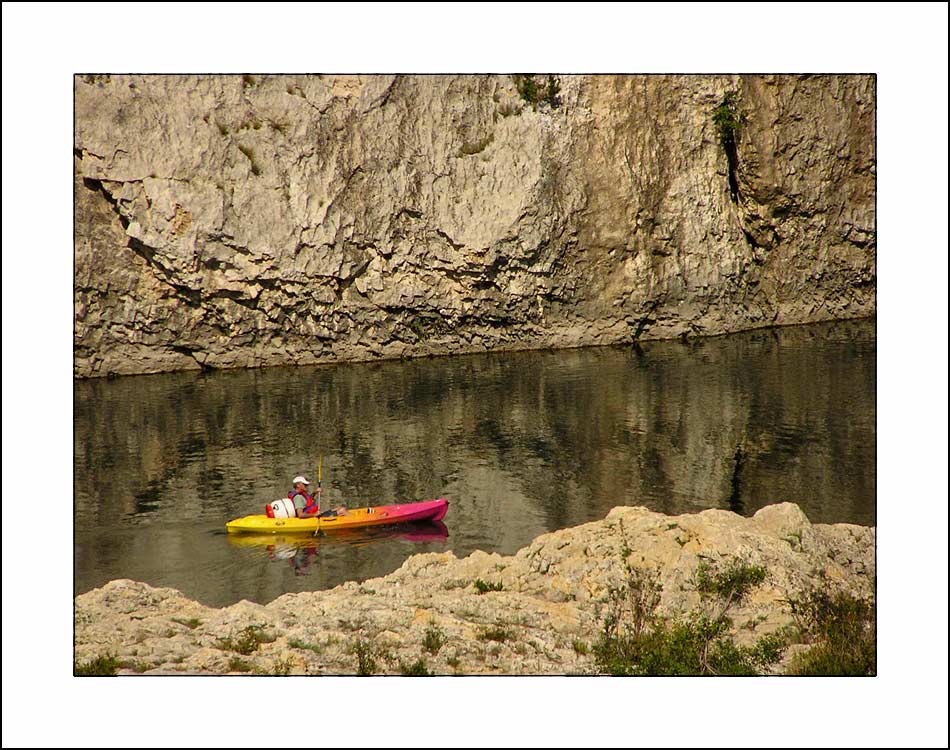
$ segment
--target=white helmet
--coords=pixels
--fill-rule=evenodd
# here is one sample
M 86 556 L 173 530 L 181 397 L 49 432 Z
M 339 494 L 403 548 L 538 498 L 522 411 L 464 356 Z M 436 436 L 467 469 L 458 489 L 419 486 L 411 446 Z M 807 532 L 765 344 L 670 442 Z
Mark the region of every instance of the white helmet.
M 310 482 L 303 476 L 301 475 L 294 478 L 293 483 L 295 485 L 299 483 L 302 483 L 309 486 Z

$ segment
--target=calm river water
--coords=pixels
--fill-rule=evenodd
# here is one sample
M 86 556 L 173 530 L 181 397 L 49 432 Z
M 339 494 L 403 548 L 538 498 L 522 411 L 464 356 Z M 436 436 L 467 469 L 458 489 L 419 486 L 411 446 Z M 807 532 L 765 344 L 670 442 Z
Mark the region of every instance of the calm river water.
M 770 502 L 793 501 L 815 522 L 875 523 L 875 453 L 876 340 L 873 321 L 858 321 L 751 332 L 695 342 L 644 342 L 640 349 L 612 348 L 495 354 L 349 365 L 131 377 L 75 382 L 75 594 L 119 577 L 175 588 L 205 604 L 219 607 L 246 598 L 263 604 L 286 592 L 321 589 L 387 574 L 416 552 L 453 550 L 460 557 L 478 548 L 510 555 L 541 533 L 601 518 L 615 505 L 641 505 L 670 514 L 720 507 L 748 515 Z M 295 474 L 315 475 L 322 454 L 326 505 L 346 501 L 351 507 L 445 497 L 451 502 L 444 524 L 379 531 L 346 537 L 239 544 L 224 532 L 228 519 L 263 511 L 265 503 L 285 495 Z

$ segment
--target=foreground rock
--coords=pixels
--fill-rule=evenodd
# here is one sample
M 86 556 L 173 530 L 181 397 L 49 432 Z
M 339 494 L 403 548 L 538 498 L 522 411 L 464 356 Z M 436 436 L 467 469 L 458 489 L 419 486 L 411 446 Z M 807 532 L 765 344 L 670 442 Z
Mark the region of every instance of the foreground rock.
M 508 349 L 607 344 L 874 315 L 876 283 L 875 158 L 875 85 L 873 76 L 563 76 L 558 106 L 526 104 L 511 76 L 99 76 L 75 78 L 75 375 L 82 377 L 192 369 L 296 364 Z M 713 114 L 732 93 L 742 125 L 733 145 L 725 146 Z
M 663 589 L 659 613 L 676 616 L 698 605 L 699 599 L 692 582 L 700 563 L 739 558 L 766 567 L 770 575 L 732 615 L 739 644 L 792 623 L 786 598 L 818 583 L 863 598 L 873 598 L 875 582 L 875 529 L 844 524 L 812 525 L 795 504 L 768 505 L 749 519 L 720 509 L 673 517 L 636 507 L 615 507 L 604 520 L 540 536 L 512 557 L 476 552 L 462 560 L 449 553 L 415 555 L 388 577 L 346 584 L 329 591 L 285 595 L 265 606 L 244 601 L 222 609 L 207 608 L 174 590 L 121 579 L 75 598 L 76 662 L 111 654 L 128 666 L 123 673 L 178 673 L 355 674 L 361 671 L 399 675 L 421 661 L 429 672 L 440 674 L 587 674 L 596 672 L 590 649 L 599 632 L 601 607 L 610 589 L 625 577 L 624 553 L 630 565 L 658 570 Z M 502 589 L 479 593 L 475 580 Z

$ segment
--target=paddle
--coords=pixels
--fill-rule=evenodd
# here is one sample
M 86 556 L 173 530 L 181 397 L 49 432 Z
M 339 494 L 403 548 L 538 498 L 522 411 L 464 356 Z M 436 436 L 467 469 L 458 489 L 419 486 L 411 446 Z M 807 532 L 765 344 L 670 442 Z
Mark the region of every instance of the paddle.
M 319 462 L 318 467 L 318 499 L 322 502 L 322 454 L 320 454 Z
M 317 491 L 318 509 L 316 516 L 318 527 L 313 533 L 314 537 L 320 535 L 320 519 L 324 512 L 319 504 L 322 502 L 322 452 L 320 455 L 318 466 L 318 487 Z

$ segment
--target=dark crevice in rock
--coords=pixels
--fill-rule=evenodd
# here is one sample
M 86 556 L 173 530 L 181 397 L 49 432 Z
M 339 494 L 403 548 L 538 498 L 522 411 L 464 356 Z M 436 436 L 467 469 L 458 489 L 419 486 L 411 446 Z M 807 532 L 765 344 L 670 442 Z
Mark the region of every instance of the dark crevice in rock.
M 273 291 L 274 290 L 280 288 L 282 283 L 280 279 L 264 278 L 259 278 L 261 277 L 255 279 L 255 283 L 265 289 Z
M 144 259 L 150 267 L 159 273 L 161 280 L 173 288 L 181 299 L 191 306 L 200 307 L 202 299 L 201 292 L 176 282 L 171 272 L 155 259 L 157 251 L 136 238 L 129 236 L 127 242 L 127 246 L 130 250 Z M 107 190 L 102 181 L 91 178 L 83 177 L 83 185 L 92 190 L 98 190 L 110 205 L 118 218 L 123 229 L 127 231 L 130 223 L 129 219 L 122 213 L 118 200 Z
M 227 261 L 222 259 L 211 257 L 213 258 L 206 258 L 201 260 L 201 265 L 204 267 L 214 271 L 231 269 L 232 270 L 237 270 L 235 266 Z
M 82 180 L 84 186 L 91 190 L 100 192 L 112 208 L 119 220 L 123 230 L 127 230 L 130 222 L 120 209 L 118 201 L 109 191 L 105 186 L 102 181 L 93 178 L 83 177 Z
M 155 259 L 156 249 L 145 244 L 136 238 L 130 236 L 127 247 L 144 259 L 148 265 L 159 273 L 162 280 L 174 289 L 179 297 L 189 305 L 195 307 L 201 307 L 202 295 L 201 291 L 176 282 L 171 272 Z
M 422 211 L 403 207 L 405 208 L 400 209 L 395 218 L 397 219 L 405 215 L 413 219 L 421 219 L 423 215 Z
M 744 466 L 745 456 L 740 444 L 737 448 L 733 459 L 734 465 L 733 471 L 730 482 L 731 486 L 731 490 L 728 503 L 731 511 L 738 514 L 743 514 L 745 509 L 741 497 L 741 474 Z
M 251 255 L 251 251 L 245 246 L 237 243 L 234 237 L 228 234 L 221 232 L 207 234 L 207 240 L 211 242 L 216 242 L 243 255 Z
M 447 233 L 440 229 L 436 229 L 435 232 L 440 237 L 455 250 L 461 250 L 465 245 L 458 243 L 451 238 Z
M 216 290 L 207 295 L 210 299 L 227 299 L 251 310 L 257 310 L 258 306 L 258 298 L 248 299 L 244 293 L 236 290 L 224 289 Z
M 738 160 L 737 145 L 734 137 L 730 135 L 726 138 L 723 143 L 727 158 L 728 168 L 728 179 L 730 191 L 730 196 L 733 203 L 737 205 L 741 194 L 737 178 L 738 166 Z
M 203 372 L 213 371 L 217 369 L 216 367 L 198 359 L 195 354 L 196 351 L 201 351 L 200 348 L 187 345 L 173 344 L 168 346 L 172 351 L 189 356 L 197 363 Z
M 401 81 L 402 77 L 401 75 L 396 75 L 393 80 L 384 92 L 361 113 L 364 115 L 373 110 L 384 107 L 388 102 L 391 96 Z
M 745 227 L 741 227 L 744 235 L 748 244 L 755 250 L 760 249 L 761 245 L 757 242 L 755 238 Z
M 335 291 L 337 302 L 341 302 L 343 293 L 354 283 L 356 279 L 366 271 L 372 260 L 367 260 L 362 263 L 350 274 L 344 278 L 337 279 L 337 288 Z
M 642 336 L 650 326 L 654 325 L 657 321 L 655 313 L 660 303 L 654 303 L 646 313 L 636 322 L 633 334 L 633 342 L 638 342 Z M 630 325 L 634 325 L 632 322 Z

